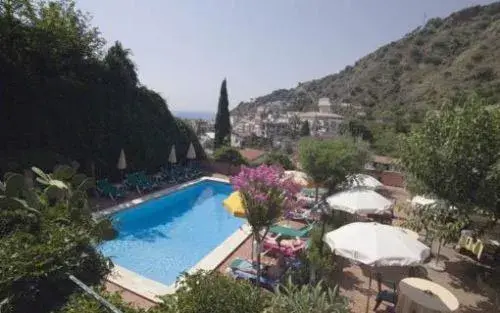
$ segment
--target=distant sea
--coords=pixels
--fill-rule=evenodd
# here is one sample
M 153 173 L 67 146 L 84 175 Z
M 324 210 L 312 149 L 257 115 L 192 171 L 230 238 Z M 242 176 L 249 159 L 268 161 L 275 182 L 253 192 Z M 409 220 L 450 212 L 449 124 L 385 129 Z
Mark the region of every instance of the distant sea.
M 194 111 L 172 111 L 173 115 L 179 118 L 192 119 L 201 119 L 208 120 L 213 119 L 215 118 L 215 114 L 214 112 Z

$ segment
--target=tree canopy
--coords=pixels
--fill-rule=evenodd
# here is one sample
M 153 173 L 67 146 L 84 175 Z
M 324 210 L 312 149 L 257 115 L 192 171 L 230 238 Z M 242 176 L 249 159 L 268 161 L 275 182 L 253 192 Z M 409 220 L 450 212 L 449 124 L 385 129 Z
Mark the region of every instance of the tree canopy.
M 300 130 L 300 137 L 306 137 L 311 135 L 310 130 L 309 122 L 306 119 L 304 122 L 303 120 Z
M 477 207 L 489 213 L 496 218 L 500 217 L 500 141 L 500 111 L 498 106 L 492 106 L 479 97 L 475 95 L 463 100 L 456 100 L 443 106 L 441 110 L 429 113 L 423 125 L 408 136 L 403 142 L 401 154 L 401 161 L 406 170 L 423 186 L 424 190 L 433 194 L 439 198 L 443 199 L 469 214 L 471 209 Z
M 248 164 L 248 163 L 238 150 L 234 148 L 226 146 L 223 146 L 215 151 L 214 154 L 214 160 L 217 161 L 231 164 L 236 166 L 239 165 L 244 165 Z
M 286 154 L 278 152 L 271 152 L 266 155 L 264 162 L 264 164 L 271 165 L 277 165 L 281 166 L 285 170 L 292 170 L 296 169 L 291 159 Z
M 114 172 L 120 150 L 124 148 L 130 168 L 154 170 L 166 163 L 170 147 L 174 144 L 180 156 L 187 150 L 190 142 L 194 142 L 197 156 L 204 157 L 203 152 L 194 133 L 183 123 L 172 116 L 164 99 L 157 93 L 140 84 L 130 51 L 117 42 L 106 51 L 102 50 L 104 42 L 98 30 L 90 24 L 90 18 L 75 7 L 74 1 L 64 0 L 45 2 L 30 0 L 0 1 L 0 104 L 0 141 L 4 145 L 0 150 L 0 172 L 13 169 L 20 170 L 35 164 L 49 170 L 62 160 L 75 160 L 82 164 L 82 170 L 89 172 L 90 165 L 94 164 L 99 174 L 108 175 Z
M 229 103 L 227 89 L 227 83 L 225 78 L 221 84 L 220 95 L 218 105 L 218 110 L 216 115 L 215 126 L 215 138 L 214 145 L 216 149 L 224 145 L 230 145 L 231 141 L 230 137 L 231 133 L 230 116 L 228 107 Z
M 368 154 L 367 150 L 363 143 L 354 141 L 352 138 L 344 137 L 336 139 L 323 140 L 312 138 L 303 138 L 299 143 L 299 161 L 302 168 L 311 178 L 317 185 L 323 185 L 334 191 L 346 181 L 348 176 L 359 172 L 363 167 L 367 160 Z

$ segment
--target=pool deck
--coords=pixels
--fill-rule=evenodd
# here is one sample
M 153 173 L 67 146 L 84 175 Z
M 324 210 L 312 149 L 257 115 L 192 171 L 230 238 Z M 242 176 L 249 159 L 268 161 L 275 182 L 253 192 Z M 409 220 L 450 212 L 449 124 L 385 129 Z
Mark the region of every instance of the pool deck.
M 169 286 L 147 278 L 116 264 L 111 273 L 106 280 L 116 286 L 154 303 L 161 303 L 160 296 L 174 293 L 176 289 L 175 283 Z M 250 228 L 248 224 L 244 224 L 218 246 L 186 272 L 193 273 L 199 270 L 215 270 L 222 263 L 250 237 Z M 152 193 L 111 207 L 93 214 L 94 218 L 99 218 L 133 207 L 145 202 L 171 193 L 178 190 L 202 181 L 210 181 L 229 182 L 225 179 L 212 177 L 203 177 L 198 179 Z

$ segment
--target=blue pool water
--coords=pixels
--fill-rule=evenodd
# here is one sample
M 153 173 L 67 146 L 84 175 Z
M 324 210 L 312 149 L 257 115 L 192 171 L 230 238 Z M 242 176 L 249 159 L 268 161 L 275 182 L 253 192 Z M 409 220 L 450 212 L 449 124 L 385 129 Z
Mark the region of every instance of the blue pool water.
M 222 201 L 229 196 L 233 188 L 228 184 L 212 181 L 202 181 L 159 198 L 140 204 L 136 207 L 119 212 L 112 216 L 113 223 L 119 232 L 118 237 L 111 241 L 103 243 L 100 248 L 104 255 L 111 257 L 114 263 L 149 278 L 167 285 L 173 284 L 180 273 L 190 268 L 221 243 L 244 223 L 243 219 L 235 218 L 224 209 Z

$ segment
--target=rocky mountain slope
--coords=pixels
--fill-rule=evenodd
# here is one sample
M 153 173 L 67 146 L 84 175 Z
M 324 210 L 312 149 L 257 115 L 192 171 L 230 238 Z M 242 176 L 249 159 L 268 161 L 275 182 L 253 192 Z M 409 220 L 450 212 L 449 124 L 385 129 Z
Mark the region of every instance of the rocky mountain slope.
M 232 114 L 239 115 L 251 112 L 257 107 L 275 101 L 287 101 L 289 110 L 304 110 L 314 108 L 312 98 L 329 97 L 333 103 L 348 103 L 361 106 L 366 113 L 366 120 L 402 121 L 410 124 L 420 122 L 426 110 L 447 98 L 453 97 L 462 92 L 475 91 L 484 96 L 496 100 L 500 100 L 500 1 L 486 6 L 475 6 L 454 13 L 444 19 L 436 18 L 431 19 L 423 26 L 416 29 L 399 40 L 386 45 L 359 60 L 352 66 L 348 66 L 338 73 L 303 83 L 292 89 L 281 89 L 257 98 L 251 102 L 242 102 L 233 110 Z

